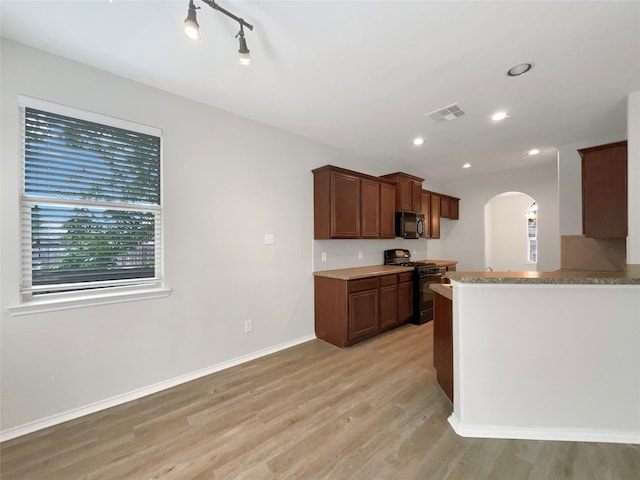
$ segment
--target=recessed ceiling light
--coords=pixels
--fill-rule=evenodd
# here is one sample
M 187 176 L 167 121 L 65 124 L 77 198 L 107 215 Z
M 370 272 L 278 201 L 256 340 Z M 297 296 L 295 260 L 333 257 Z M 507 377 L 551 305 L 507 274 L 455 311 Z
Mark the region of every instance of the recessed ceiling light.
M 413 144 L 416 146 L 418 146 L 423 145 L 425 142 L 423 138 L 419 137 L 418 137 L 413 140 Z
M 466 164 L 462 165 L 462 168 L 470 168 L 471 166 L 471 164 L 469 163 L 464 163 Z
M 509 117 L 509 113 L 502 111 L 501 112 L 497 112 L 491 116 L 491 119 L 494 121 L 500 121 L 505 119 Z
M 539 149 L 535 148 L 530 150 L 526 153 L 530 156 L 533 156 L 538 155 L 541 151 Z
M 522 63 L 524 64 L 520 64 L 513 67 L 507 71 L 507 75 L 512 77 L 521 75 L 528 72 L 532 67 L 533 65 L 529 63 Z

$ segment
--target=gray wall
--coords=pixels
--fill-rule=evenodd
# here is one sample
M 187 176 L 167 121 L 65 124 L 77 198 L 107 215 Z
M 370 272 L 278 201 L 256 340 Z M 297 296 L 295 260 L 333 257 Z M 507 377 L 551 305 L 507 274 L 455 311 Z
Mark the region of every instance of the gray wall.
M 54 421 L 97 402 L 101 407 L 146 392 L 148 388 L 246 356 L 313 337 L 313 287 L 312 274 L 313 201 L 311 169 L 330 163 L 357 170 L 363 168 L 364 160 L 344 152 L 59 57 L 2 40 L 2 94 L 1 259 L 1 353 L 2 431 L 31 422 Z M 13 317 L 7 309 L 20 303 L 19 284 L 19 192 L 21 175 L 18 100 L 20 94 L 157 127 L 163 130 L 163 180 L 165 277 L 170 297 Z M 264 233 L 275 234 L 275 245 L 264 245 Z M 253 320 L 253 333 L 244 334 L 244 320 Z

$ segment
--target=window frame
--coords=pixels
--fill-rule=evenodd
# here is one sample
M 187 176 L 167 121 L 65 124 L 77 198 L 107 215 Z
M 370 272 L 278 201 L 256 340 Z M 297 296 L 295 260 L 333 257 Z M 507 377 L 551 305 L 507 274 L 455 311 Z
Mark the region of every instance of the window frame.
M 537 264 L 538 252 L 538 244 L 537 240 L 538 232 L 538 203 L 534 200 L 527 209 L 526 216 L 526 222 L 527 254 L 527 263 L 532 264 Z M 534 227 L 535 229 L 535 233 L 534 237 L 530 236 L 530 217 L 532 214 L 534 215 L 533 220 L 535 223 Z M 532 244 L 535 244 L 535 252 L 532 248 Z M 535 260 L 532 260 L 532 252 L 535 256 Z M 534 204 L 535 206 L 535 213 L 532 213 Z
M 19 135 L 21 168 L 20 173 L 21 184 L 19 193 L 20 227 L 20 249 L 21 266 L 19 275 L 21 304 L 17 306 L 8 308 L 12 315 L 16 315 L 72 308 L 79 306 L 97 305 L 168 296 L 171 291 L 164 287 L 164 242 L 163 147 L 162 129 L 50 102 L 43 100 L 20 95 L 18 101 L 20 131 Z M 157 205 L 145 205 L 142 209 L 139 204 L 122 204 L 115 202 L 97 202 L 60 198 L 50 198 L 29 196 L 25 195 L 26 168 L 25 145 L 25 112 L 27 108 L 35 109 L 84 121 L 97 123 L 159 138 L 159 148 L 160 200 Z M 24 212 L 36 203 L 61 204 L 72 207 L 105 208 L 111 207 L 124 210 L 150 211 L 154 213 L 154 246 L 156 250 L 153 277 L 119 281 L 111 281 L 111 285 L 107 285 L 102 282 L 95 282 L 93 288 L 34 294 L 39 288 L 35 288 L 31 280 L 32 264 L 31 234 L 32 230 L 31 217 Z

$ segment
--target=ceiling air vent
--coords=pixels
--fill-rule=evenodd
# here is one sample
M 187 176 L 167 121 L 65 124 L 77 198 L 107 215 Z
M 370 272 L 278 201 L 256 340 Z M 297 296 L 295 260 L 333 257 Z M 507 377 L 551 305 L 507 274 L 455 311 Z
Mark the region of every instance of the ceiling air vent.
M 426 114 L 424 115 L 429 117 L 436 122 L 440 123 L 458 118 L 465 115 L 465 113 L 457 104 L 453 104 L 448 106 L 446 106 Z

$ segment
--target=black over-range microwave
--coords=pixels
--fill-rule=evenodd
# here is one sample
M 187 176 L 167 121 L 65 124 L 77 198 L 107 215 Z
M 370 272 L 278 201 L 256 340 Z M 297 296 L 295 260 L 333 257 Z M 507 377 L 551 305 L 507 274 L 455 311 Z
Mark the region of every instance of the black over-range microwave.
M 425 230 L 424 215 L 422 214 L 410 212 L 396 212 L 395 217 L 395 233 L 396 237 L 400 237 L 408 239 L 416 239 L 424 237 Z

